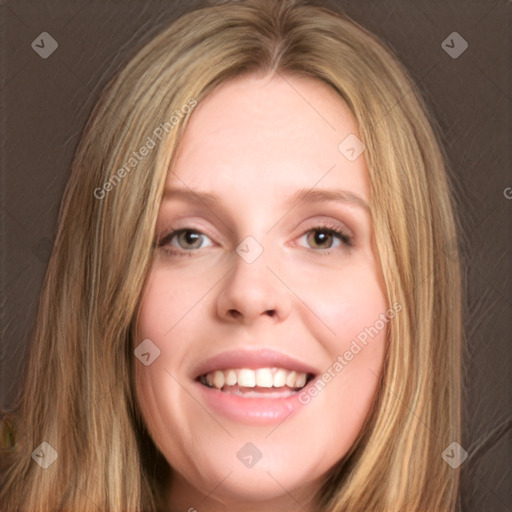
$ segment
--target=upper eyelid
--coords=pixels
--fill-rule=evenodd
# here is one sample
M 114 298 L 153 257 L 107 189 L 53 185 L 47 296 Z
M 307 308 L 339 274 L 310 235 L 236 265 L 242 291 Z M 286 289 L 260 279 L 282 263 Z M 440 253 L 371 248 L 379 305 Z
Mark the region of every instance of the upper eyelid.
M 353 236 L 353 231 L 344 222 L 337 220 L 321 220 L 314 222 L 312 226 L 301 231 L 301 235 L 315 229 L 335 230 L 340 230 L 345 232 L 351 236 Z M 178 225 L 167 229 L 163 229 L 160 238 L 164 238 L 170 234 L 183 231 L 192 231 L 201 233 L 211 237 L 209 230 L 202 227 L 195 227 L 192 223 L 184 223 L 182 227 Z M 326 226 L 326 224 L 333 226 L 331 227 Z
M 300 223 L 309 223 L 310 220 L 314 218 L 318 218 L 316 221 L 310 221 L 314 224 L 309 228 L 302 231 L 302 234 L 311 229 L 322 226 L 322 224 L 326 224 L 336 225 L 337 229 L 341 229 L 351 236 L 354 236 L 354 231 L 349 226 L 345 220 L 341 220 L 338 218 L 333 218 L 331 214 L 319 214 L 308 217 Z M 195 227 L 193 224 L 197 225 L 198 221 L 194 219 L 195 215 L 190 218 L 187 214 L 186 216 L 179 216 L 170 222 L 165 223 L 175 227 L 173 228 L 159 230 L 165 234 L 168 234 L 173 231 L 177 231 L 183 229 L 187 229 L 196 231 L 200 231 L 204 234 L 211 232 L 209 228 Z M 359 226 L 359 223 L 354 219 L 349 217 L 349 223 Z M 227 231 L 234 233 L 228 227 Z

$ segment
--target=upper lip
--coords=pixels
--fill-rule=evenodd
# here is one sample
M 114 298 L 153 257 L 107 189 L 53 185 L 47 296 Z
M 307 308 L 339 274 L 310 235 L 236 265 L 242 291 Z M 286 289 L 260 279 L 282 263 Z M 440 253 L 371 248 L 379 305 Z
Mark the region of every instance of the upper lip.
M 243 369 L 241 368 L 254 369 L 272 367 L 278 367 L 308 374 L 316 375 L 320 372 L 310 365 L 300 360 L 277 351 L 270 349 L 251 349 L 239 348 L 220 353 L 209 358 L 197 365 L 193 370 L 192 374 L 195 379 L 201 376 L 217 370 L 232 369 Z

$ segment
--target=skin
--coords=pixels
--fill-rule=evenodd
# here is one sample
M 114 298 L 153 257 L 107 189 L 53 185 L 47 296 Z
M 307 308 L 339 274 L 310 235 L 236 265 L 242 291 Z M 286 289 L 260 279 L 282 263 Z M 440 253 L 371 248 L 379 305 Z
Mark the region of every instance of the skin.
M 354 339 L 388 309 L 380 265 L 374 243 L 370 211 L 352 203 L 333 202 L 284 204 L 284 200 L 298 189 L 345 189 L 369 201 L 369 175 L 363 152 L 355 161 L 349 161 L 337 148 L 348 134 L 359 136 L 355 119 L 339 96 L 324 83 L 308 78 L 250 75 L 224 83 L 195 108 L 180 147 L 177 160 L 167 179 L 167 186 L 215 193 L 220 197 L 222 209 L 212 209 L 176 198 L 162 201 L 155 234 L 157 242 L 172 229 L 189 228 L 203 233 L 197 240 L 176 236 L 167 246 L 192 256 L 169 255 L 159 246 L 144 287 L 135 344 L 149 337 L 161 353 L 150 366 L 136 365 L 136 392 L 149 432 L 175 472 L 166 490 L 169 511 L 250 511 L 263 510 L 286 511 L 315 510 L 310 500 L 328 473 L 349 450 L 358 437 L 374 399 L 384 359 L 387 325 L 312 399 L 278 426 L 241 424 L 210 410 L 193 387 L 188 372 L 198 362 L 229 349 L 243 347 L 270 347 L 315 366 L 322 374 L 349 348 Z M 314 229 L 323 221 L 334 222 L 355 238 L 350 249 L 334 235 L 321 239 Z M 249 265 L 234 250 L 249 235 L 263 247 L 263 253 Z M 249 440 L 264 454 L 256 465 L 247 469 L 235 455 Z

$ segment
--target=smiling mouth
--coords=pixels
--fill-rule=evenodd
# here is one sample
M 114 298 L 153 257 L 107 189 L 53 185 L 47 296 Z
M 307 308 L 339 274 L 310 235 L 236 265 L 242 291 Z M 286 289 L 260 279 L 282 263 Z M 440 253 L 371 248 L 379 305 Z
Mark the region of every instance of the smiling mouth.
M 277 367 L 270 367 L 266 368 L 252 369 L 243 368 L 237 369 L 233 368 L 222 370 L 216 370 L 199 376 L 196 380 L 207 387 L 212 388 L 224 393 L 247 397 L 285 398 L 293 395 L 302 389 L 314 378 L 313 374 L 306 373 Z

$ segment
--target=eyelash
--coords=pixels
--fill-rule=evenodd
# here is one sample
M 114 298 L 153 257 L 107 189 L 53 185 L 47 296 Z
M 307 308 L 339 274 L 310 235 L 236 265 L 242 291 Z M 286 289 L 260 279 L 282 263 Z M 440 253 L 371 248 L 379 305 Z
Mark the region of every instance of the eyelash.
M 192 232 L 201 235 L 206 235 L 198 230 L 188 227 L 183 228 L 172 230 L 162 236 L 161 240 L 158 243 L 158 247 L 162 247 L 165 253 L 170 256 L 193 256 L 196 251 L 201 249 L 183 250 L 170 249 L 166 244 L 171 241 L 173 237 L 183 232 Z M 336 224 L 325 222 L 310 229 L 304 232 L 301 237 L 312 232 L 319 231 L 337 238 L 344 244 L 346 249 L 353 247 L 353 237 L 349 235 L 346 231 L 342 229 Z M 342 248 L 324 249 L 313 250 L 315 255 L 324 256 L 329 255 L 336 251 L 342 250 Z

